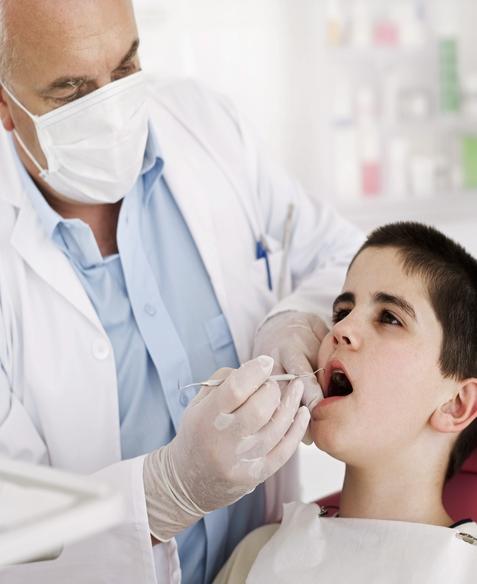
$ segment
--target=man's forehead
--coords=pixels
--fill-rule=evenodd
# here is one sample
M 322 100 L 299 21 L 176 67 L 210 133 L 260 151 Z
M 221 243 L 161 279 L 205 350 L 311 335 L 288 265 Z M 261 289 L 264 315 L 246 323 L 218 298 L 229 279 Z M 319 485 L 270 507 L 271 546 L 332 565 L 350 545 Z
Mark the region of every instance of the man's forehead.
M 26 77 L 36 80 L 41 75 L 45 81 L 51 82 L 55 78 L 62 75 L 85 75 L 111 67 L 124 53 L 137 35 L 131 0 L 83 0 L 79 2 L 71 0 L 23 0 L 19 1 L 7 0 L 5 17 L 6 25 L 13 42 L 16 59 L 16 69 Z

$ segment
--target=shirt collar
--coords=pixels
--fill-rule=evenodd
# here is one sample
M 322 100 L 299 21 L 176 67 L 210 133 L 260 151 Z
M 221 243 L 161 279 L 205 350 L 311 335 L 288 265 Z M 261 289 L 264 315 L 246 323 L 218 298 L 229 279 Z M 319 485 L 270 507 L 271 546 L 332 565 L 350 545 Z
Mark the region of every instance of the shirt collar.
M 13 143 L 13 139 L 9 136 L 15 164 L 19 174 L 22 185 L 45 230 L 48 237 L 52 238 L 57 224 L 63 219 L 60 215 L 50 207 L 38 189 L 35 183 L 26 170 L 19 157 Z
M 143 179 L 145 203 L 149 202 L 154 185 L 159 177 L 163 175 L 164 169 L 164 162 L 155 131 L 151 123 L 149 125 L 149 133 L 143 167 L 141 174 Z
M 32 205 L 37 213 L 41 223 L 48 237 L 55 241 L 58 225 L 68 223 L 83 223 L 76 219 L 65 219 L 54 210 L 47 202 L 26 170 L 18 156 L 11 137 L 10 136 L 11 145 L 14 155 L 15 164 L 19 173 L 22 185 L 26 192 Z M 164 163 L 154 128 L 149 123 L 149 131 L 143 164 L 138 181 L 143 179 L 145 203 L 149 201 L 155 182 L 163 174 Z M 129 193 L 124 198 L 138 194 L 138 184 L 136 183 Z

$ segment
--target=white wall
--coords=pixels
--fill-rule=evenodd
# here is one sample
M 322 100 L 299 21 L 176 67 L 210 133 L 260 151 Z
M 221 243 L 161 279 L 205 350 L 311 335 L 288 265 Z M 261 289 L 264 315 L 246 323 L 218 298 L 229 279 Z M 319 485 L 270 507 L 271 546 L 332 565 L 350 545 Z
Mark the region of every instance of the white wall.
M 314 191 L 320 191 L 319 169 L 321 157 L 316 154 L 325 146 L 319 142 L 317 126 L 322 118 L 319 114 L 320 71 L 320 15 L 323 11 L 323 0 L 135 0 L 142 39 L 142 57 L 145 68 L 162 77 L 185 75 L 198 77 L 210 86 L 230 96 L 239 108 L 251 121 L 277 158 Z M 318 75 L 310 75 L 310 71 L 316 71 Z

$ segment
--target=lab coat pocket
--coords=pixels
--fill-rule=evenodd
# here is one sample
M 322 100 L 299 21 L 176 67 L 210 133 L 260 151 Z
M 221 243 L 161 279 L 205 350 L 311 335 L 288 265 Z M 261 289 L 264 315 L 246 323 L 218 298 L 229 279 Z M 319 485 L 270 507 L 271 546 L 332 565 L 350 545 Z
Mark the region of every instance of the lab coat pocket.
M 209 320 L 205 323 L 205 327 L 210 346 L 213 352 L 215 361 L 218 368 L 229 366 L 235 361 L 235 350 L 233 344 L 233 340 L 225 315 L 221 314 L 220 315 Z
M 280 300 L 291 293 L 291 275 L 288 263 L 288 259 L 282 248 L 280 243 L 272 237 L 267 236 L 266 241 L 268 249 L 268 268 L 267 261 L 263 258 L 255 260 L 252 265 L 252 277 L 254 282 L 257 283 L 264 293 L 268 293 L 271 299 L 275 301 Z

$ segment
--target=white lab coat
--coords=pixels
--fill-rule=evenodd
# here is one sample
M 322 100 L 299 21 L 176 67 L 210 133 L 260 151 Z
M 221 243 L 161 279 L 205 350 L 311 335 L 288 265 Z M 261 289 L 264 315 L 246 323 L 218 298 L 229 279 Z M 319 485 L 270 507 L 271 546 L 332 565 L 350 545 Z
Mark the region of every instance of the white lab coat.
M 0 453 L 16 459 L 46 464 L 80 473 L 93 473 L 122 491 L 126 505 L 126 520 L 121 526 L 90 540 L 67 547 L 57 560 L 9 568 L 2 577 L 11 584 L 26 582 L 28 577 L 38 584 L 112 582 L 116 584 L 180 582 L 180 570 L 175 541 L 151 548 L 142 481 L 142 457 L 121 461 L 116 371 L 111 344 L 83 288 L 67 259 L 46 236 L 18 178 L 7 133 L 0 129 L 0 363 Z M 362 240 L 360 233 L 331 210 L 311 201 L 277 166 L 262 157 L 250 135 L 226 100 L 211 94 L 193 82 L 186 81 L 160 86 L 150 84 L 151 114 L 165 161 L 165 176 L 195 240 L 232 333 L 241 361 L 249 359 L 256 326 L 273 310 L 301 309 L 329 316 L 331 300 L 340 289 L 349 260 Z M 293 246 L 290 255 L 288 285 L 299 289 L 277 305 L 276 292 L 267 289 L 264 261 L 255 259 L 255 241 L 264 233 L 269 241 L 273 279 L 277 282 L 281 259 L 280 242 L 289 202 L 296 204 Z M 267 509 L 270 518 L 280 506 L 285 493 L 283 479 L 276 478 L 267 485 Z

